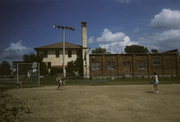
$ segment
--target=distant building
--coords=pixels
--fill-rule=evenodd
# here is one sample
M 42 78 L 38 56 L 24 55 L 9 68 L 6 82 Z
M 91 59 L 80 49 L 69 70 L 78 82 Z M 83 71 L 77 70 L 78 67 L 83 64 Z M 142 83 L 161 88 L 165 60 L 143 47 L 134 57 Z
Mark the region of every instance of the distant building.
M 78 58 L 77 57 L 81 56 L 83 63 L 83 74 L 84 78 L 101 78 L 99 79 L 108 78 L 113 78 L 134 77 L 152 77 L 153 73 L 156 72 L 161 76 L 164 77 L 170 77 L 179 76 L 180 74 L 180 59 L 179 54 L 177 49 L 164 52 L 165 53 L 143 54 L 136 53 L 130 54 L 88 54 L 87 39 L 87 25 L 86 21 L 81 23 L 82 35 L 82 45 L 78 45 L 66 42 L 65 45 L 66 49 L 65 58 L 65 64 L 66 66 L 69 61 L 74 61 Z M 49 69 L 54 68 L 62 68 L 63 53 L 62 52 L 62 42 L 36 48 L 34 49 L 36 50 L 38 54 L 42 54 L 44 56 L 43 60 L 47 65 Z
M 38 55 L 43 55 L 44 59 L 43 57 L 43 62 L 45 62 L 49 69 L 50 68 L 62 68 L 63 62 L 63 42 L 58 42 L 60 43 L 56 43 L 40 47 L 34 49 L 36 50 Z M 66 46 L 65 55 L 65 65 L 67 65 L 67 63 L 71 61 L 75 61 L 75 60 L 83 54 L 81 54 L 82 52 L 82 46 L 80 45 L 76 45 L 71 43 L 65 42 L 65 48 Z
M 164 52 L 166 53 L 148 54 L 137 54 L 139 53 L 131 54 L 91 54 L 90 57 L 90 77 L 93 78 L 114 78 L 133 77 L 141 77 L 139 78 L 146 77 L 152 77 L 154 72 L 158 73 L 159 76 L 164 77 L 172 77 L 179 76 L 180 72 L 180 60 L 179 55 L 177 50 L 174 52 L 170 51 Z

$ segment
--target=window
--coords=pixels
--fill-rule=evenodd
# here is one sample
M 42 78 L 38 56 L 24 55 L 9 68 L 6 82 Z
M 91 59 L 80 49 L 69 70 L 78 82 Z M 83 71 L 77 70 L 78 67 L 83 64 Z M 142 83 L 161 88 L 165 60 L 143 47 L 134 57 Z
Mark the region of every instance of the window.
M 100 63 L 96 62 L 91 64 L 91 69 L 94 70 L 100 70 Z
M 72 51 L 70 50 L 68 50 L 68 56 L 69 58 L 72 57 Z
M 160 65 L 160 57 L 156 57 L 158 58 L 153 58 L 153 65 Z
M 43 55 L 44 57 L 48 57 L 48 53 L 46 49 L 44 52 L 43 50 Z
M 145 69 L 146 68 L 146 64 L 145 61 L 139 61 L 138 64 L 138 68 L 141 69 Z
M 60 50 L 55 50 L 55 53 L 56 57 L 59 57 L 60 52 L 58 51 Z
M 116 63 L 114 62 L 108 62 L 108 70 L 115 70 L 116 68 Z
M 131 63 L 129 62 L 123 62 L 123 66 L 128 67 L 132 66 L 131 65 Z
M 47 62 L 47 67 L 50 68 L 51 68 L 51 62 Z

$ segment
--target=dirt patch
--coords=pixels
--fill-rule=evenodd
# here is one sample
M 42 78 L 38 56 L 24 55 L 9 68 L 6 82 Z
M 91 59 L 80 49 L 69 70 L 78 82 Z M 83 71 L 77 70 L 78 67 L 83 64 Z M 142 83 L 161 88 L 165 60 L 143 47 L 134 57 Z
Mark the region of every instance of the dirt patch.
M 113 122 L 117 121 L 130 122 L 150 122 L 154 121 L 161 122 L 180 122 L 180 103 L 179 105 L 180 97 L 180 85 L 160 85 L 160 94 L 154 93 L 152 86 L 148 85 L 120 85 L 116 86 L 117 85 L 112 85 L 108 86 L 67 86 L 60 90 L 56 90 L 56 86 L 36 88 L 29 88 L 21 90 L 11 90 L 7 93 L 11 95 L 15 98 L 19 99 L 25 103 L 32 113 L 24 119 L 27 122 L 35 121 L 42 122 L 50 122 L 48 121 L 57 122 Z

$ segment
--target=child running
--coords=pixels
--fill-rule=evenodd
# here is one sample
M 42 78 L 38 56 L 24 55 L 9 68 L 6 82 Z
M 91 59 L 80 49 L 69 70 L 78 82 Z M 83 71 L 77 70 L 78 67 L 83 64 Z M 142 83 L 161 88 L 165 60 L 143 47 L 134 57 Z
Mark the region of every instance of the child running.
M 57 88 L 57 91 L 60 88 L 61 91 L 63 83 L 62 79 L 60 79 L 58 80 L 58 88 Z M 60 87 L 61 87 L 61 88 Z

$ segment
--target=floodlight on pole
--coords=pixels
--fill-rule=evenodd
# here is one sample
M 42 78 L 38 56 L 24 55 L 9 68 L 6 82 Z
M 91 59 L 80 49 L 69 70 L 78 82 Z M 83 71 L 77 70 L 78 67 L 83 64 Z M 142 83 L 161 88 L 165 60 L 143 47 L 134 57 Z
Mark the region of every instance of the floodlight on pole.
M 69 30 L 74 31 L 75 29 L 76 28 L 65 26 L 57 25 L 53 25 L 53 28 L 57 28 L 62 30 L 62 34 L 63 48 L 63 78 L 67 77 L 66 76 L 65 65 L 65 47 L 66 35 L 65 30 Z

